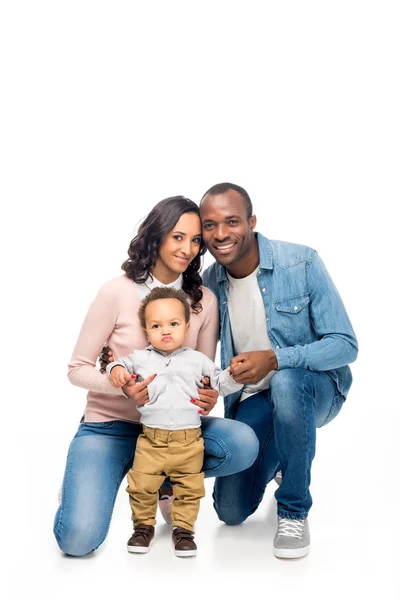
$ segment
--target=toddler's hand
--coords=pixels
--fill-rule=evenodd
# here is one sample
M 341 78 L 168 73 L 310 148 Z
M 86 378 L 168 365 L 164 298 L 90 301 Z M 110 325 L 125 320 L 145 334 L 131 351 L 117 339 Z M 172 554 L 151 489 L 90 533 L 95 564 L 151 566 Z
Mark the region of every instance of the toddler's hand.
M 110 382 L 113 387 L 119 388 L 125 386 L 128 382 L 132 380 L 132 376 L 123 366 L 117 366 L 112 369 L 110 376 Z

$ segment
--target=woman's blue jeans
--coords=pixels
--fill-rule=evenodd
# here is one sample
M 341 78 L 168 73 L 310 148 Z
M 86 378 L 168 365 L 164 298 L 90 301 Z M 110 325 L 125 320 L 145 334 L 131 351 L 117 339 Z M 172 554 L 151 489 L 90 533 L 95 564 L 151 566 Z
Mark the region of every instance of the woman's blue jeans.
M 235 419 L 252 427 L 259 441 L 259 456 L 250 468 L 234 475 L 217 479 L 214 488 L 214 506 L 219 518 L 227 524 L 232 525 L 240 524 L 257 509 L 263 497 L 266 486 L 280 469 L 282 473 L 282 483 L 275 493 L 280 517 L 292 519 L 306 519 L 312 504 L 311 494 L 309 490 L 311 465 L 315 454 L 316 428 L 324 426 L 336 416 L 342 407 L 344 399 L 338 392 L 335 383 L 326 373 L 299 369 L 285 369 L 274 374 L 270 381 L 270 388 L 265 392 L 254 395 L 238 404 Z
M 69 449 L 62 489 L 62 500 L 55 518 L 54 533 L 60 549 L 68 555 L 83 556 L 95 550 L 106 539 L 118 490 L 133 462 L 137 439 L 141 432 L 141 425 L 120 421 L 110 421 L 98 423 L 81 423 Z M 229 475 L 248 468 L 257 457 L 259 447 L 257 437 L 249 426 L 237 421 L 215 417 L 202 417 L 202 430 L 205 446 L 205 455 L 203 469 L 206 477 L 212 477 Z

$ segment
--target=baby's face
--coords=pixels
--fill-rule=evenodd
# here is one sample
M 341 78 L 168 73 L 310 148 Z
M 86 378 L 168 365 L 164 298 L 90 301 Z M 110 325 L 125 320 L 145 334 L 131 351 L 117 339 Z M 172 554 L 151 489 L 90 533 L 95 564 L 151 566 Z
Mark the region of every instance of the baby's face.
M 186 323 L 184 307 L 178 299 L 172 298 L 154 300 L 147 305 L 145 312 L 146 327 L 145 331 L 149 341 L 154 347 L 167 353 L 171 353 L 183 346 L 184 341 L 189 329 L 189 323 Z

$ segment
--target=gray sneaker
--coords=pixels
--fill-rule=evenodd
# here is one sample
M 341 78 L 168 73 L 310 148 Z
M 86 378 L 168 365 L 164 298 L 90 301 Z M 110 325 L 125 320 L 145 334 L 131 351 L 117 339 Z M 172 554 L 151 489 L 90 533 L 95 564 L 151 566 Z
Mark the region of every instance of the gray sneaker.
M 306 556 L 309 550 L 310 544 L 310 537 L 308 520 L 295 520 L 278 517 L 278 528 L 273 543 L 273 552 L 276 557 L 281 558 L 298 558 Z

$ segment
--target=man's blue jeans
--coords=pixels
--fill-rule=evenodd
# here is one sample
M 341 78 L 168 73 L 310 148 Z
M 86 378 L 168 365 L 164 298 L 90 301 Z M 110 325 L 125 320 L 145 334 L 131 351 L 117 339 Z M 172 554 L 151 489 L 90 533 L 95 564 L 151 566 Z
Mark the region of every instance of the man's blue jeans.
M 311 464 L 315 454 L 316 428 L 325 425 L 337 415 L 343 404 L 344 398 L 338 393 L 335 383 L 326 373 L 299 369 L 285 369 L 277 372 L 271 379 L 269 390 L 252 396 L 238 404 L 235 419 L 251 426 L 259 441 L 259 453 L 257 459 L 250 468 L 237 474 L 216 479 L 214 490 L 214 506 L 219 518 L 227 524 L 234 525 L 241 523 L 257 509 L 263 497 L 266 486 L 274 477 L 277 471 L 281 469 L 283 480 L 275 495 L 278 506 L 278 516 L 291 519 L 306 519 L 312 502 L 309 489 Z
M 81 423 L 69 449 L 62 490 L 62 501 L 55 517 L 54 532 L 59 547 L 66 555 L 83 556 L 95 550 L 106 539 L 118 490 L 133 462 L 137 439 L 142 430 L 142 425 L 120 421 L 110 421 L 98 423 Z M 259 448 L 257 438 L 251 428 L 244 424 L 236 421 L 214 417 L 202 417 L 202 430 L 205 446 L 205 455 L 203 468 L 206 477 L 212 477 L 232 474 L 249 467 L 257 457 Z

